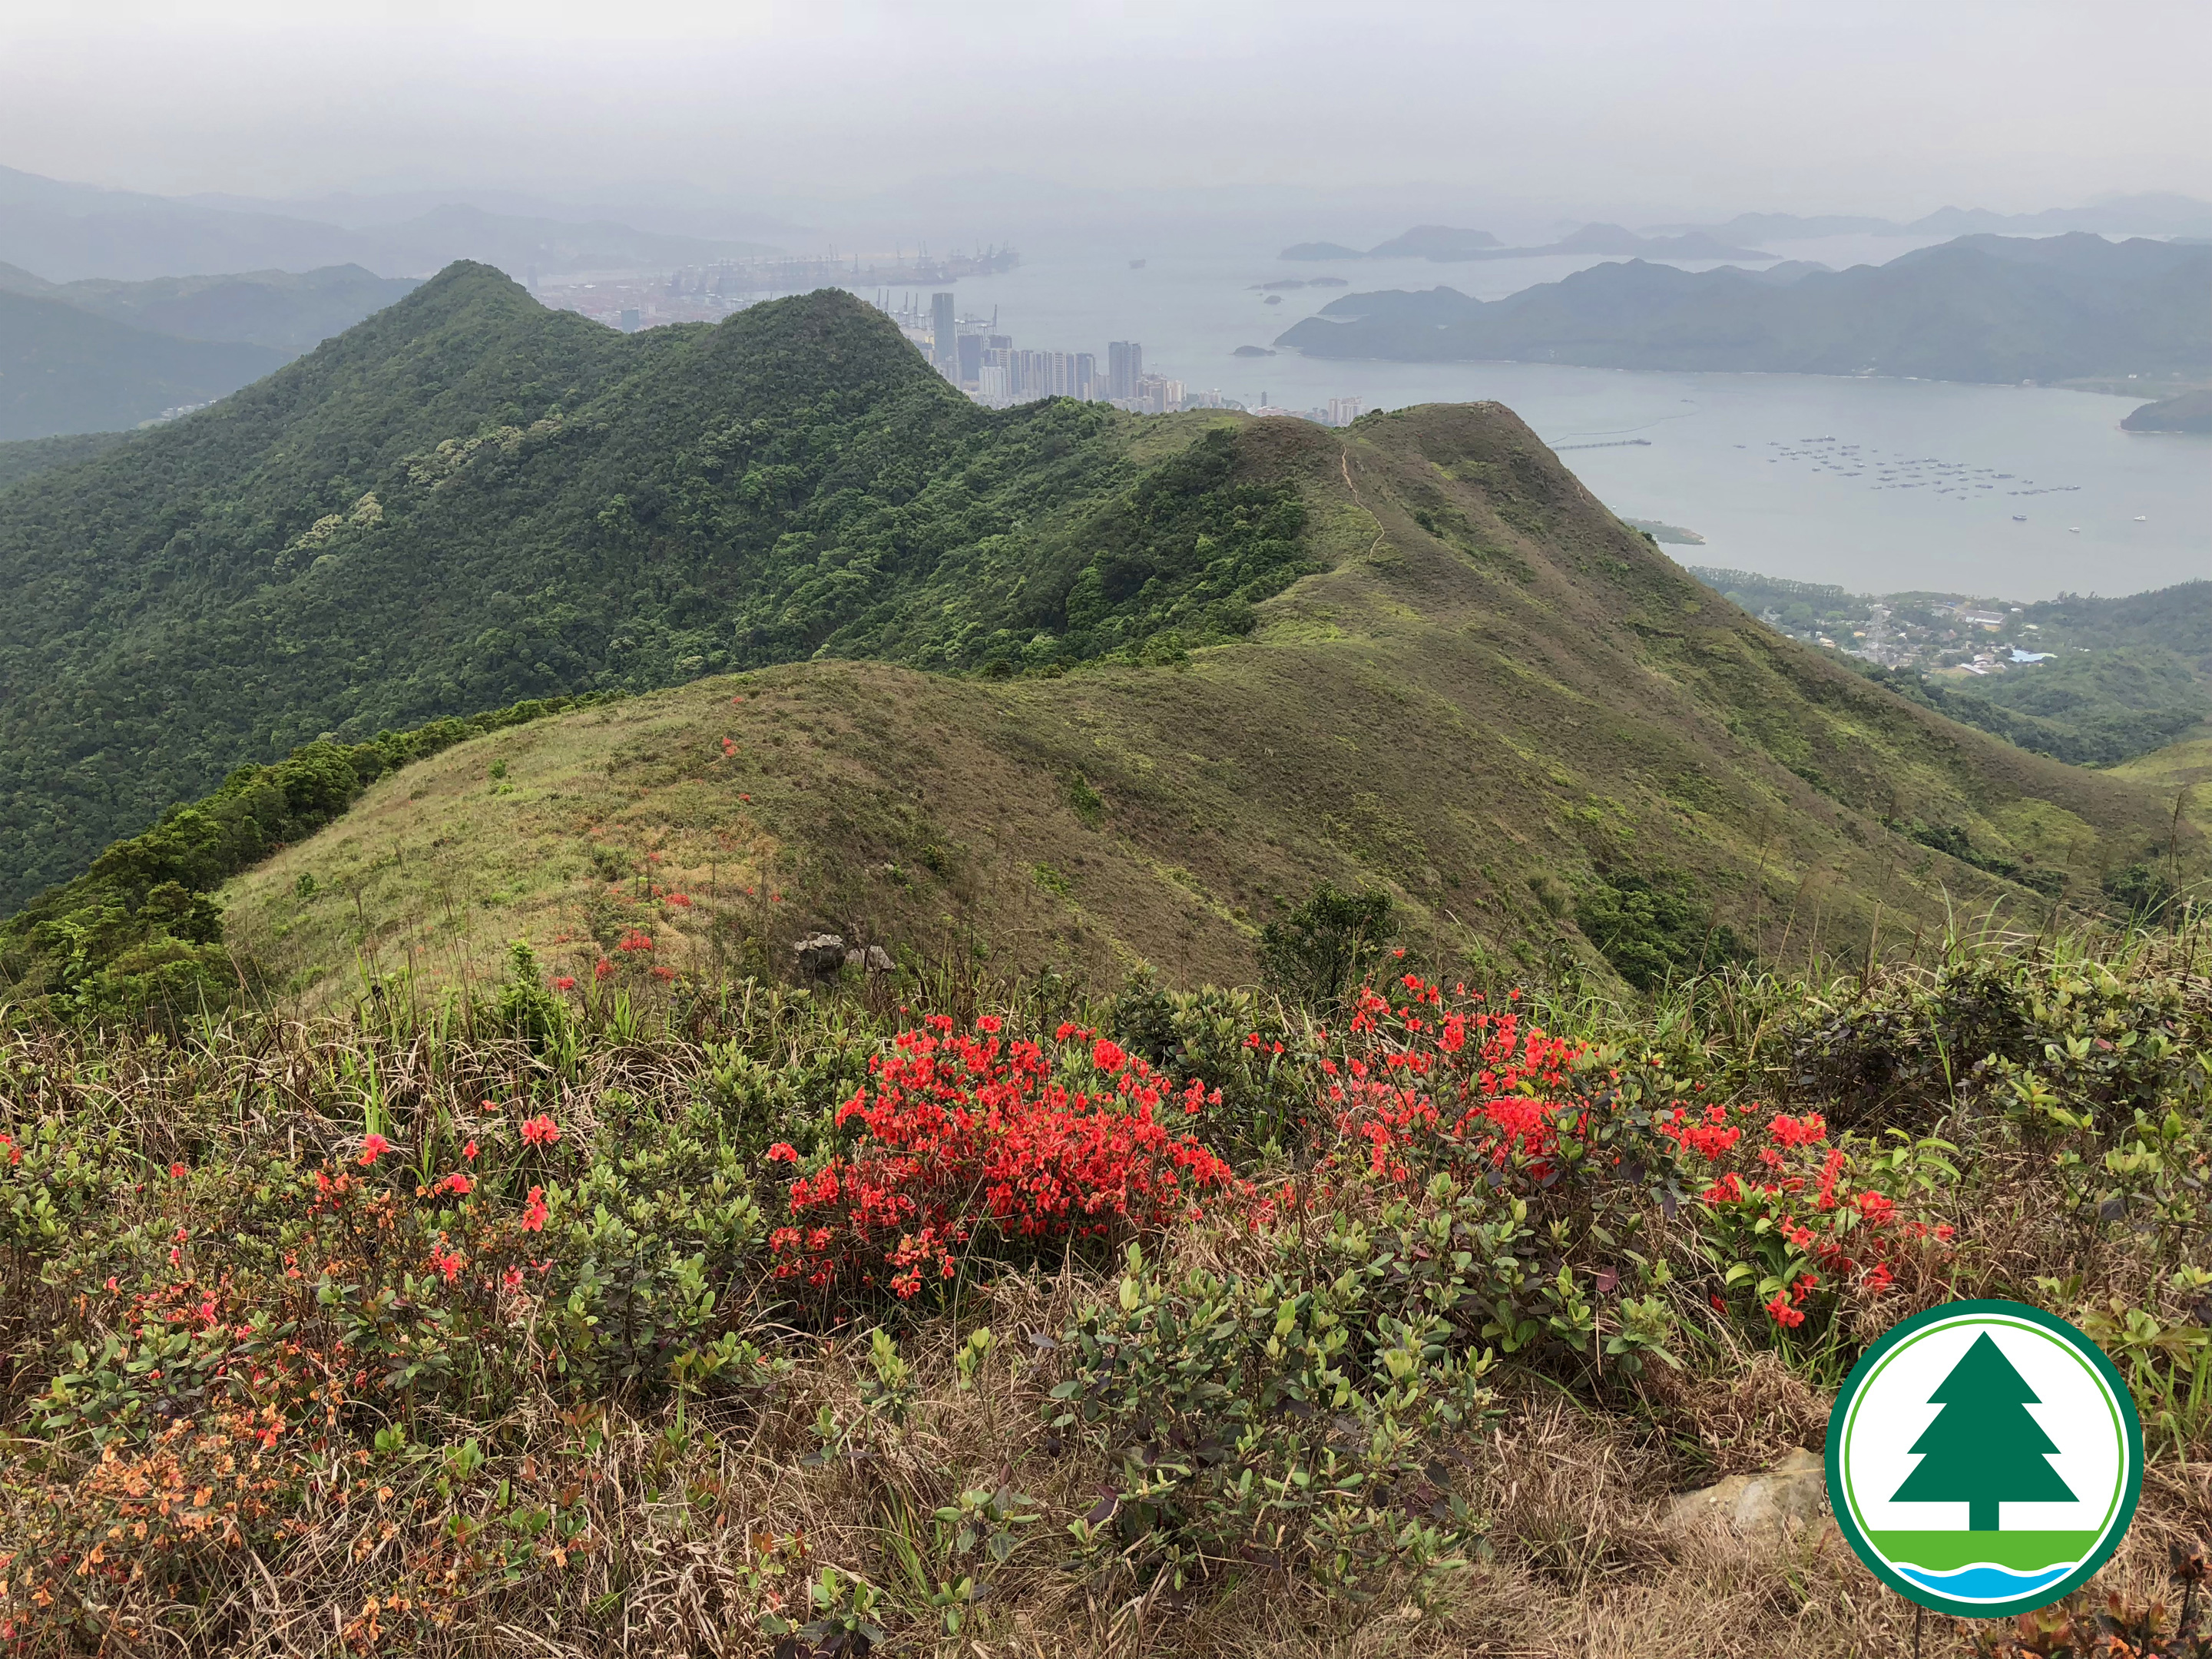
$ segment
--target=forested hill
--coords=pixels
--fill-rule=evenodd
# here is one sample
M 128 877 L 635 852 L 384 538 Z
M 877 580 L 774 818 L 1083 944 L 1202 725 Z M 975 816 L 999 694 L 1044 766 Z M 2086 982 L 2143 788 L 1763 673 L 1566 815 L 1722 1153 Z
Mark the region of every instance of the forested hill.
M 64 301 L 0 290 L 0 442 L 133 427 L 173 408 L 216 399 L 253 380 L 284 361 L 284 352 L 249 343 L 181 339 L 88 313 Z
M 1875 374 L 2005 383 L 2137 373 L 2185 378 L 2212 372 L 2212 248 L 2136 239 L 2116 244 L 2085 234 L 2040 239 L 1967 236 L 1875 266 L 1754 274 L 1730 268 L 1694 273 L 1638 261 L 1601 264 L 1492 302 L 1472 299 L 1450 289 L 1346 295 L 1285 332 L 1277 343 L 1314 356 L 1408 361 L 1531 360 L 1632 369 Z
M 1249 626 L 1249 605 L 1297 574 L 1297 504 L 1288 491 L 1238 480 L 1232 447 L 1202 419 L 1149 422 L 1068 402 L 986 412 L 945 384 L 878 313 L 835 290 L 750 308 L 724 322 L 623 334 L 539 304 L 496 270 L 464 264 L 234 398 L 86 462 L 49 471 L 11 488 L 0 521 L 0 905 L 80 872 L 95 851 L 247 762 L 272 760 L 326 732 L 349 740 L 537 696 L 671 684 L 712 671 L 821 655 L 876 655 L 927 666 L 1039 665 L 1123 649 L 1169 629 L 1193 644 Z

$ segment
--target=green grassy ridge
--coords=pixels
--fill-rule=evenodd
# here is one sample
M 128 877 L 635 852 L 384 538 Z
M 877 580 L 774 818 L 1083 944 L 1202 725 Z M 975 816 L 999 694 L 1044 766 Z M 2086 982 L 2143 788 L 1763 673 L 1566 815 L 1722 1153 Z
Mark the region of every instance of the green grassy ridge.
M 495 978 L 506 941 L 525 935 L 562 972 L 588 971 L 623 915 L 641 916 L 676 962 L 704 973 L 732 958 L 781 971 L 792 939 L 817 927 L 922 953 L 965 940 L 1008 971 L 1054 968 L 1109 984 L 1140 963 L 1174 982 L 1250 981 L 1260 930 L 1324 882 L 1392 893 L 1412 933 L 1441 953 L 1502 973 L 1655 976 L 1650 948 L 1679 971 L 1744 951 L 1773 957 L 1940 931 L 1954 908 L 2039 917 L 2048 894 L 1986 866 L 2035 872 L 2072 905 L 2101 905 L 2100 876 L 2164 834 L 2163 801 L 2142 788 L 2024 753 L 1900 699 L 1717 600 L 1596 505 L 1509 411 L 1447 405 L 1367 419 L 1340 434 L 1293 422 L 1247 422 L 1238 438 L 1251 467 L 1298 490 L 1316 571 L 1257 605 L 1250 635 L 1171 661 L 1098 663 L 1060 676 L 943 677 L 885 664 L 819 661 L 702 681 L 462 746 L 372 788 L 348 817 L 227 886 L 230 936 L 284 988 L 315 1002 L 341 993 L 362 958 L 419 964 L 450 986 Z M 1887 823 L 1900 807 L 1967 834 L 1980 866 L 1917 842 Z M 695 899 L 690 909 L 654 902 L 638 878 Z M 639 909 L 608 908 L 611 880 Z
M 327 731 L 344 740 L 530 697 L 652 689 L 713 672 L 817 655 L 884 655 L 930 666 L 1047 668 L 1176 634 L 1164 648 L 1231 636 L 1250 623 L 1249 605 L 1305 568 L 1296 506 L 1195 416 L 1152 422 L 1065 402 L 987 412 L 941 381 L 878 313 L 835 290 L 750 308 L 723 323 L 621 335 L 538 304 L 496 271 L 463 264 L 235 398 L 112 453 L 26 481 L 1 525 L 0 905 L 74 875 L 106 841 L 204 792 L 240 762 L 276 757 Z
M 470 738 L 550 716 L 596 701 L 589 696 L 534 702 L 346 744 L 319 739 L 272 765 L 240 767 L 210 796 L 167 810 L 154 828 L 108 846 L 83 876 L 45 892 L 0 926 L 0 981 L 14 1018 L 129 1019 L 157 1009 L 169 1017 L 230 1001 L 233 987 L 247 991 L 247 964 L 221 947 L 221 910 L 205 895 L 279 848 L 338 819 L 374 780 Z
M 1146 420 L 1062 402 L 992 414 L 953 393 L 872 311 L 829 293 L 751 310 L 720 326 L 622 337 L 541 309 L 501 277 L 456 270 L 201 421 L 25 487 L 21 548 L 101 513 L 171 512 L 125 486 L 225 477 L 262 517 L 200 515 L 137 565 L 120 530 L 79 558 L 40 563 L 29 586 L 79 635 L 119 629 L 99 674 L 32 685 L 37 643 L 15 647 L 4 821 L 58 871 L 99 817 L 63 791 L 136 781 L 144 821 L 192 789 L 153 793 L 256 732 L 365 738 L 363 710 L 494 705 L 494 689 L 578 677 L 593 691 L 652 694 L 434 758 L 405 782 L 386 777 L 328 831 L 232 878 L 224 947 L 302 994 L 323 994 L 366 948 L 442 954 L 464 975 L 506 939 L 595 940 L 593 828 L 676 861 L 689 883 L 787 886 L 793 920 L 919 941 L 964 927 L 1028 962 L 1115 975 L 1142 960 L 1186 979 L 1249 977 L 1260 927 L 1322 883 L 1386 889 L 1453 951 L 1595 966 L 1643 944 L 1670 963 L 1729 933 L 1754 955 L 1939 925 L 1948 906 L 2085 901 L 2166 827 L 2148 793 L 2024 755 L 1888 694 L 1719 601 L 1599 506 L 1525 426 L 1498 405 L 1438 406 L 1367 417 L 1348 431 L 1209 415 Z M 703 958 L 770 933 L 728 893 L 696 944 Z M 1966 863 L 1888 829 L 1911 821 L 1957 827 L 1977 854 Z M 471 410 L 540 398 L 476 438 L 428 439 Z M 85 750 L 72 769 L 24 741 L 62 714 Z M 168 616 L 176 651 L 120 660 L 149 616 Z M 152 702 L 179 653 L 207 655 L 174 707 Z M 767 700 L 711 677 L 770 665 Z M 926 678 L 864 657 L 965 673 Z

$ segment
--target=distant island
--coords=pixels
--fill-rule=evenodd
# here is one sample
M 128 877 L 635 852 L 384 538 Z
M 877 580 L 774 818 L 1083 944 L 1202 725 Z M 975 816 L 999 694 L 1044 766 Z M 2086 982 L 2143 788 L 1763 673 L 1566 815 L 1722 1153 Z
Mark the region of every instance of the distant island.
M 1516 258 L 1553 255 L 1638 255 L 1692 260 L 1771 260 L 1778 257 L 1756 248 L 1732 245 L 1696 228 L 1679 234 L 1644 235 L 1618 225 L 1593 222 L 1548 245 L 1508 246 L 1487 231 L 1435 225 L 1419 225 L 1362 253 L 1331 242 L 1307 242 L 1286 248 L 1277 257 L 1285 260 L 1419 258 L 1439 263 Z
M 1346 295 L 1285 332 L 1275 343 L 1312 356 L 1413 362 L 1531 361 L 1633 369 L 1874 374 L 1988 382 L 2041 382 L 2137 372 L 2186 380 L 2212 373 L 2211 247 L 2076 234 L 2036 240 L 1975 235 L 1910 252 L 1885 264 L 1831 271 L 1808 265 L 1763 276 L 1728 266 L 1697 274 L 1642 260 L 1603 264 L 1487 303 L 1449 288 Z
M 1272 357 L 1277 355 L 1273 349 L 1255 345 L 1244 344 L 1235 349 L 1231 356 L 1241 358 L 1254 358 Z
M 1419 226 L 1370 250 L 1370 258 L 1425 258 L 1435 260 L 1459 260 L 1480 257 L 1503 245 L 1489 232 L 1433 225 Z
M 1973 234 L 2050 234 L 2081 232 L 2113 235 L 2212 236 L 2212 204 L 2172 193 L 2149 192 L 2112 197 L 2080 207 L 2017 214 L 1948 206 L 1909 222 L 1856 215 L 1802 216 L 1790 213 L 1749 212 L 1714 225 L 1675 224 L 1652 228 L 1650 233 L 1704 231 L 1725 240 L 1801 240 L 1851 234 L 1953 236 Z
M 2124 429 L 2138 432 L 2212 433 L 2212 389 L 2201 389 L 2139 407 L 2120 422 Z
M 1655 541 L 1667 544 L 1705 546 L 1706 538 L 1694 531 L 1658 520 L 1622 516 L 1620 521 L 1632 529 L 1649 534 Z

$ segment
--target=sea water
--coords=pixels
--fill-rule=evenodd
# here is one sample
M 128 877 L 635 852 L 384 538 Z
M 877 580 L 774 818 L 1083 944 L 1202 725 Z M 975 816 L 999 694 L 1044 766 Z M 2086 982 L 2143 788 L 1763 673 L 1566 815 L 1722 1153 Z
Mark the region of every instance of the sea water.
M 2212 437 L 2124 433 L 2118 422 L 2142 400 L 2050 388 L 1783 374 L 1703 374 L 1613 371 L 1533 363 L 1412 364 L 1233 356 L 1239 344 L 1268 348 L 1290 325 L 1346 292 L 1444 285 L 1486 299 L 1558 278 L 1597 261 L 1560 256 L 1448 264 L 1409 260 L 1282 263 L 1273 239 L 1194 236 L 1186 226 L 1170 246 L 1126 229 L 1109 240 L 1069 235 L 1029 249 L 1017 270 L 958 284 L 962 314 L 990 318 L 1022 348 L 1096 352 L 1103 371 L 1108 340 L 1140 341 L 1147 368 L 1244 402 L 1304 409 L 1349 395 L 1376 408 L 1494 398 L 1514 409 L 1604 502 L 1623 514 L 1683 526 L 1705 537 L 1705 546 L 1669 546 L 1677 559 L 1875 592 L 1925 590 L 2028 601 L 2066 591 L 2121 594 L 2212 576 Z M 1894 237 L 1767 245 L 1774 253 L 1840 265 L 1886 261 L 1918 244 Z M 1340 276 L 1349 286 L 1289 289 L 1271 306 L 1264 283 Z

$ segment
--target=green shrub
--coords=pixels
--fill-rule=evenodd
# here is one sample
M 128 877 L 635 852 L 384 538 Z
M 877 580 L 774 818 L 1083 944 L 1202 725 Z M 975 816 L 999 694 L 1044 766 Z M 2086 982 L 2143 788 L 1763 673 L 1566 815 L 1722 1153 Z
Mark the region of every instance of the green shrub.
M 1143 1577 L 1166 1575 L 1179 1589 L 1212 1559 L 1315 1573 L 1331 1589 L 1364 1601 L 1398 1573 L 1425 1584 L 1460 1566 L 1481 1533 L 1473 1510 L 1451 1490 L 1443 1441 L 1475 1430 L 1492 1410 L 1487 1352 L 1473 1354 L 1446 1321 L 1394 1294 L 1389 1258 L 1370 1251 L 1359 1230 L 1340 1217 L 1318 1250 L 1301 1261 L 1286 1255 L 1266 1277 L 1218 1276 L 1201 1270 L 1164 1279 L 1133 1244 L 1115 1301 L 1091 1306 L 1063 1337 L 1076 1358 L 1077 1375 L 1055 1388 L 1054 1428 L 1090 1439 L 1109 1453 L 1120 1474 L 1116 1492 L 1077 1528 L 1079 1541 L 1123 1546 Z
M 1373 890 L 1348 894 L 1325 882 L 1306 902 L 1285 918 L 1267 923 L 1261 936 L 1261 961 L 1267 981 L 1286 996 L 1314 1010 L 1332 1008 L 1374 969 L 1394 934 L 1394 906 L 1388 893 Z
M 1705 973 L 1748 957 L 1748 953 L 1729 926 L 1692 903 L 1678 881 L 1661 882 L 1630 872 L 1598 879 L 1577 897 L 1573 909 L 1577 926 L 1620 977 L 1640 991 L 1653 992 L 1677 975 Z

